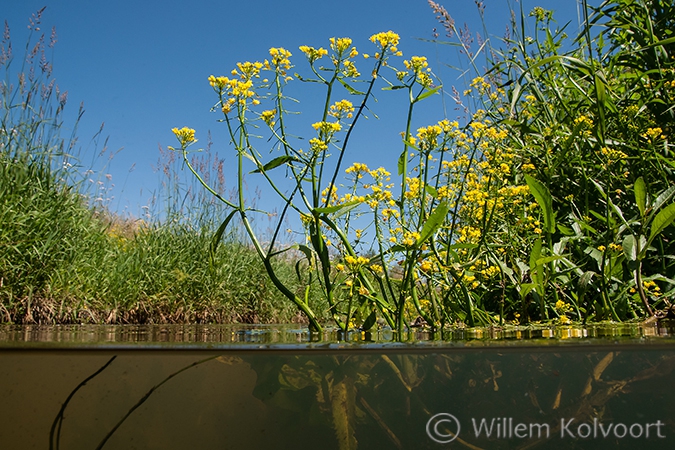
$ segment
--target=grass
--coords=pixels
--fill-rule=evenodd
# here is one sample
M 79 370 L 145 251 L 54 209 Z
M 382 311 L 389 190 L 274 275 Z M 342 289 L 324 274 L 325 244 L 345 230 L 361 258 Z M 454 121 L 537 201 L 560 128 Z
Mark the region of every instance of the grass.
M 74 135 L 64 139 L 63 113 L 67 99 L 51 78 L 51 64 L 45 63 L 48 47 L 32 33 L 23 60 L 12 56 L 10 47 L 3 47 L 0 69 L 3 73 L 0 95 L 0 223 L 0 323 L 221 323 L 230 322 L 263 323 L 304 321 L 293 306 L 284 301 L 275 290 L 251 248 L 241 244 L 235 232 L 230 233 L 213 253 L 210 247 L 221 209 L 196 208 L 210 201 L 199 191 L 182 191 L 178 182 L 173 159 L 165 153 L 162 169 L 167 176 L 159 191 L 162 214 L 146 220 L 118 217 L 106 210 L 98 194 L 105 189 L 105 173 L 82 167 L 78 162 L 86 156 L 78 147 Z M 293 260 L 276 261 L 278 273 L 291 287 L 297 277 Z M 213 168 L 215 181 L 222 166 L 203 159 L 194 164 Z M 33 30 L 40 21 L 40 11 L 32 19 Z M 313 307 L 320 312 L 323 308 L 318 304 Z
M 343 329 L 369 329 L 382 321 L 401 331 L 418 318 L 437 329 L 451 324 L 486 325 L 620 321 L 672 315 L 675 292 L 675 196 L 672 134 L 675 115 L 675 67 L 672 2 L 661 0 L 609 0 L 592 9 L 584 0 L 585 23 L 577 36 L 571 38 L 543 7 L 513 15 L 507 39 L 474 42 L 438 3 L 429 2 L 455 48 L 468 59 L 464 95 L 452 86 L 454 100 L 469 103 L 462 123 L 447 119 L 413 131 L 413 111 L 423 100 L 444 90 L 422 56 L 399 61 L 398 36 L 392 32 L 373 35 L 375 72 L 357 73 L 352 62 L 358 55 L 348 38 L 331 41 L 333 69 L 313 65 L 328 51 L 300 47 L 309 62 L 310 78 L 289 79 L 290 52 L 272 48 L 272 62 L 240 64 L 237 80 L 211 77 L 238 160 L 237 196 L 226 197 L 219 156 L 196 157 L 186 148 L 195 142 L 192 128 L 174 129 L 184 161 L 178 161 L 175 152 L 163 152 L 160 214 L 139 221 L 113 216 L 104 208 L 105 174 L 78 166 L 75 140 L 61 138 L 61 116 L 67 100 L 53 82 L 43 40 L 27 45 L 23 66 L 14 70 L 8 48 L 2 50 L 3 81 L 0 138 L 0 190 L 9 193 L 0 199 L 0 320 L 8 322 L 269 322 L 308 321 L 317 331 L 329 317 Z M 356 162 L 345 170 L 347 141 L 377 82 L 377 89 L 407 89 L 410 95 L 397 182 L 389 184 L 389 173 Z M 298 143 L 285 120 L 286 84 L 319 81 L 327 89 L 323 119 L 314 124 L 317 136 Z M 254 172 L 286 203 L 268 242 L 248 220 L 268 216 L 243 196 L 243 176 Z M 279 239 L 287 214 L 298 214 L 307 235 L 303 246 Z M 296 179 L 290 196 L 275 184 L 290 174 Z M 400 65 L 395 82 L 371 74 Z M 248 135 L 254 125 L 270 131 L 272 142 Z M 180 163 L 198 175 L 186 184 L 178 178 Z M 273 82 L 255 78 L 260 70 L 272 71 Z M 367 81 L 365 93 L 349 87 L 354 82 Z M 373 217 L 367 229 L 355 229 L 365 216 Z M 334 102 L 339 94 L 360 101 L 358 108 L 345 99 Z M 477 66 L 484 57 L 486 72 Z M 369 235 L 370 248 L 360 240 Z

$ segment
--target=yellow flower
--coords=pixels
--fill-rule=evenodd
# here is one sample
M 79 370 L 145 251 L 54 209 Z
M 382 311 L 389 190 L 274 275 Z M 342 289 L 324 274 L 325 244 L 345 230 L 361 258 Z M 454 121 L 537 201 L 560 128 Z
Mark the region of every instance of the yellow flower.
M 352 40 L 349 38 L 335 38 L 333 37 L 329 39 L 331 43 L 330 47 L 337 53 L 341 54 L 347 50 L 352 43 Z
M 341 125 L 336 122 L 318 122 L 311 125 L 316 130 L 330 135 L 336 132 L 341 130 Z
M 424 260 L 420 265 L 420 270 L 422 270 L 424 272 L 429 272 L 432 268 L 432 262 L 428 260 Z
M 261 117 L 265 123 L 269 126 L 273 126 L 274 125 L 273 118 L 275 117 L 276 113 L 276 109 L 272 109 L 274 110 L 268 110 L 264 111 L 261 113 Z
M 571 305 L 561 300 L 558 300 L 555 305 L 555 308 L 558 313 L 564 313 L 571 310 Z
M 581 128 L 591 128 L 593 125 L 593 120 L 588 117 L 584 115 L 580 116 L 574 120 L 574 124 L 578 126 L 581 126 Z
M 304 46 L 300 46 L 299 49 L 305 54 L 308 59 L 310 63 L 312 63 L 319 59 L 328 54 L 327 50 L 323 48 L 315 49 L 314 47 Z
M 398 45 L 400 37 L 399 35 L 391 31 L 382 32 L 375 34 L 370 37 L 370 41 L 374 43 L 379 46 L 383 50 L 387 48 L 393 52 L 397 52 L 396 46 Z
M 659 126 L 654 128 L 649 128 L 646 132 L 642 134 L 642 137 L 652 142 L 658 138 L 663 139 L 666 137 L 662 134 L 662 130 Z
M 404 59 L 404 64 L 408 70 L 413 70 L 416 74 L 423 70 L 428 68 L 427 58 L 423 56 L 412 56 L 410 61 Z
M 622 245 L 621 244 L 617 244 L 611 243 L 609 245 L 609 249 L 613 251 L 622 251 L 623 249 Z
M 417 232 L 405 232 L 403 237 L 402 244 L 407 247 L 411 247 L 415 245 L 417 241 L 420 237 L 420 234 Z
M 343 118 L 343 117 L 350 118 L 353 116 L 354 107 L 352 103 L 345 99 L 336 102 L 330 107 L 330 111 L 327 113 L 330 115 L 337 118 L 339 120 Z
M 282 68 L 286 70 L 290 69 L 291 65 L 289 58 L 292 56 L 291 52 L 281 47 L 279 48 L 270 48 L 269 53 L 272 58 L 272 65 L 278 68 Z
M 180 129 L 176 128 L 173 128 L 172 131 L 178 139 L 180 143 L 183 148 L 195 142 L 196 142 L 195 135 L 195 129 L 184 127 Z
M 344 67 L 343 71 L 344 75 L 348 77 L 356 78 L 360 76 L 360 74 L 356 68 L 356 67 L 352 61 L 346 60 L 342 62 Z

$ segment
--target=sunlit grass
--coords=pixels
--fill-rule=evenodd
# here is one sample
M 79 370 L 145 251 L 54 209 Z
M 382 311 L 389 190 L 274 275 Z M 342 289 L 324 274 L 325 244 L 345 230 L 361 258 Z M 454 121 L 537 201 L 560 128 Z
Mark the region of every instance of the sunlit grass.
M 21 323 L 82 323 L 246 322 L 251 323 L 303 321 L 293 306 L 281 300 L 251 248 L 241 244 L 235 231 L 225 235 L 223 244 L 211 252 L 212 238 L 218 224 L 220 208 L 204 208 L 212 203 L 207 196 L 178 183 L 176 166 L 166 153 L 162 160 L 163 182 L 159 188 L 153 215 L 141 219 L 118 216 L 109 212 L 100 192 L 105 191 L 105 173 L 82 167 L 79 161 L 92 159 L 81 150 L 74 137 L 64 138 L 63 112 L 66 105 L 66 96 L 53 81 L 50 64 L 46 63 L 45 43 L 31 42 L 29 57 L 11 55 L 8 47 L 3 48 L 0 123 L 0 293 L 0 322 Z M 224 190 L 221 161 L 197 158 L 195 165 L 205 170 L 210 169 L 217 189 Z M 292 287 L 297 277 L 293 261 L 289 259 L 275 262 L 281 277 Z M 38 12 L 31 23 L 34 29 L 40 20 Z M 38 38 L 35 30 L 30 38 Z

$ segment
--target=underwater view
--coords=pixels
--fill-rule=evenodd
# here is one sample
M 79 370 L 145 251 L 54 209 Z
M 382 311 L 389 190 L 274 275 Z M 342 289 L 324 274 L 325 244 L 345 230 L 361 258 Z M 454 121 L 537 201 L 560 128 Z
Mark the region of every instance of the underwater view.
M 422 333 L 411 333 L 407 342 L 395 342 L 387 332 L 314 336 L 304 329 L 266 326 L 3 326 L 0 331 L 0 448 L 35 448 L 70 449 L 296 448 L 310 445 L 328 449 L 385 448 L 409 449 L 467 448 L 471 449 L 532 448 L 672 448 L 675 432 L 672 408 L 675 395 L 669 384 L 675 372 L 675 342 L 672 328 L 632 326 L 554 329 L 458 330 L 441 341 Z

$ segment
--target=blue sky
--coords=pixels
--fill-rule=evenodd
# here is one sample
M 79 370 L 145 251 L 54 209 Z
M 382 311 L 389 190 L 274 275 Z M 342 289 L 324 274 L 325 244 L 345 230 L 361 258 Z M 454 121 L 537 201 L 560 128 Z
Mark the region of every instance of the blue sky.
M 225 127 L 215 121 L 221 116 L 208 111 L 217 99 L 207 81 L 209 75 L 227 75 L 238 61 L 264 60 L 270 47 L 284 47 L 293 52 L 293 62 L 299 72 L 306 68 L 305 58 L 298 49 L 299 45 L 328 46 L 329 37 L 351 37 L 361 53 L 374 53 L 368 37 L 377 32 L 391 30 L 400 34 L 404 58 L 414 55 L 426 55 L 434 72 L 441 76 L 446 87 L 456 84 L 461 91 L 464 87 L 457 79 L 457 74 L 441 64 L 455 64 L 456 51 L 449 47 L 426 43 L 415 38 L 431 38 L 433 27 L 439 27 L 426 0 L 343 0 L 339 2 L 296 0 L 207 1 L 135 0 L 96 1 L 90 0 L 7 0 L 0 15 L 10 26 L 15 55 L 24 47 L 29 16 L 44 6 L 42 29 L 48 37 L 52 26 L 56 27 L 58 39 L 53 55 L 54 75 L 62 90 L 68 90 L 68 111 L 74 115 L 80 102 L 84 102 L 85 114 L 78 128 L 79 143 L 85 148 L 103 122 L 110 150 L 119 150 L 105 172 L 112 174 L 111 209 L 139 217 L 159 185 L 161 174 L 153 170 L 160 156 L 158 146 L 177 145 L 170 128 L 186 126 L 196 129 L 200 144 L 206 144 L 207 130 L 212 132 L 215 150 L 226 160 L 226 184 L 231 187 L 235 185 L 234 155 L 228 145 Z M 360 161 L 375 166 L 384 164 L 392 168 L 401 149 L 399 133 L 405 126 L 405 99 L 390 92 L 391 98 L 377 92 L 379 102 L 373 107 L 380 118 L 360 123 L 368 132 L 357 135 L 361 142 L 353 142 L 347 162 Z M 490 38 L 496 40 L 504 34 L 508 18 L 507 3 L 519 8 L 516 0 L 485 0 L 485 16 Z M 466 22 L 472 31 L 483 32 L 473 0 L 440 0 L 460 27 Z M 577 21 L 576 0 L 523 0 L 525 12 L 536 6 L 554 9 L 559 23 L 572 22 L 576 31 Z M 446 114 L 452 119 L 458 114 L 449 100 L 444 106 L 439 95 L 427 102 L 414 125 L 419 126 L 437 122 Z M 298 109 L 310 120 L 317 107 L 311 100 L 320 98 L 307 95 Z M 260 205 L 272 209 L 274 203 Z M 274 201 L 265 196 L 262 203 Z M 309 139 L 311 130 L 304 130 Z

